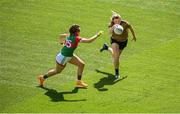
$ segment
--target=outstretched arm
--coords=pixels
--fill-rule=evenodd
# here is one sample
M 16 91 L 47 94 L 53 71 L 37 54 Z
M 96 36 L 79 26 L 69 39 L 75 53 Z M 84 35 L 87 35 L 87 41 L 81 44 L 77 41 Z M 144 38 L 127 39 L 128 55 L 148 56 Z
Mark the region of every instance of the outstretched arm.
M 130 24 L 129 27 L 129 28 L 133 36 L 133 39 L 132 40 L 136 41 L 136 36 L 133 28 Z
M 99 31 L 98 33 L 90 38 L 82 38 L 80 42 L 85 43 L 90 43 L 97 39 L 103 32 L 104 31 Z
M 59 37 L 59 42 L 60 44 L 64 44 L 65 40 L 65 38 L 69 35 L 67 34 L 60 34 Z

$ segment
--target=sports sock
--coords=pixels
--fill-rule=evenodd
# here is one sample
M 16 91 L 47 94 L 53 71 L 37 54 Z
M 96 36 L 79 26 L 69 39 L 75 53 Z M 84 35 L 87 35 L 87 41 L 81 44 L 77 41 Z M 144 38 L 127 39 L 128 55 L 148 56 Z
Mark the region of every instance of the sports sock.
M 119 75 L 119 69 L 115 69 L 115 75 Z
M 48 77 L 46 73 L 43 77 L 45 79 L 49 78 Z
M 79 75 L 78 74 L 78 78 L 77 76 L 78 80 L 81 80 L 81 77 L 83 76 Z

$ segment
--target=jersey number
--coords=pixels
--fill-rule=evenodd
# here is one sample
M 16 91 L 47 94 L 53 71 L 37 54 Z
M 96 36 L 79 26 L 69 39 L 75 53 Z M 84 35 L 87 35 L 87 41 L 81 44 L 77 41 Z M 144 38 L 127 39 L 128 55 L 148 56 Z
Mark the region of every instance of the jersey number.
M 65 43 L 66 47 L 70 48 L 72 45 L 72 41 L 70 40 L 66 40 L 66 45 Z

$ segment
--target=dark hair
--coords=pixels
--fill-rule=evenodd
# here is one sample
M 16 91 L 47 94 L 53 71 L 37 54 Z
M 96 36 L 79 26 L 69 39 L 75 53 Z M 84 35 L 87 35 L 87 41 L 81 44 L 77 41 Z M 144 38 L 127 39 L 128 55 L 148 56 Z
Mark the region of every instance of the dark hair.
M 69 29 L 70 36 L 74 35 L 75 37 L 76 35 L 77 34 L 75 33 L 80 32 L 80 26 L 76 24 L 73 24 Z

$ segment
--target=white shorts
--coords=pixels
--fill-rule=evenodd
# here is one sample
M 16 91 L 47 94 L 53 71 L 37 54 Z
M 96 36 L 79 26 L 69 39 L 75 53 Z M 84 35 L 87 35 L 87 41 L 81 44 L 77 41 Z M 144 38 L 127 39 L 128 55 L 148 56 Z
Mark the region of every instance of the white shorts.
M 64 65 L 69 61 L 73 58 L 72 57 L 68 57 L 64 56 L 60 53 L 56 56 L 56 60 L 59 64 Z

